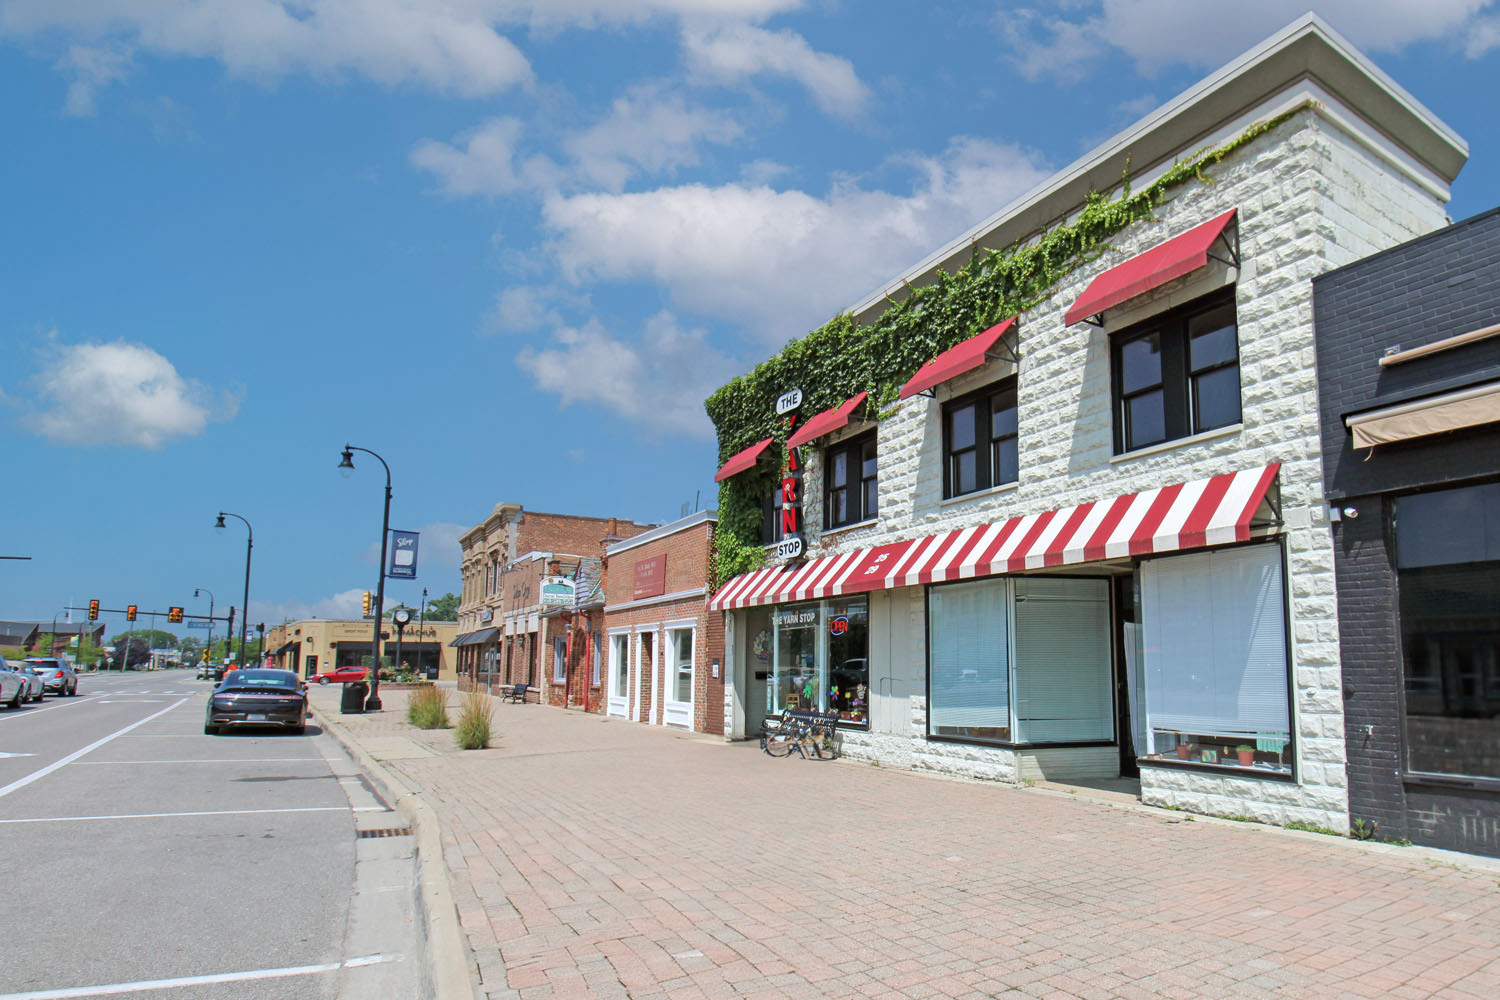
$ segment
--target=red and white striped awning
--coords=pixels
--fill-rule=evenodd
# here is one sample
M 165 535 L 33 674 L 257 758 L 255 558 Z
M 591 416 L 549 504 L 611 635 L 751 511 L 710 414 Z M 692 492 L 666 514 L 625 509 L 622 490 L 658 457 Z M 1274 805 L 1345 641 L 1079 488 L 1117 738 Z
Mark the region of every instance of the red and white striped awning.
M 1130 556 L 1154 554 L 1248 540 L 1252 520 L 1276 477 L 1280 463 L 1264 466 L 1016 518 L 814 559 L 800 565 L 768 567 L 732 578 L 711 598 L 710 609 L 728 610 L 1002 574 Z

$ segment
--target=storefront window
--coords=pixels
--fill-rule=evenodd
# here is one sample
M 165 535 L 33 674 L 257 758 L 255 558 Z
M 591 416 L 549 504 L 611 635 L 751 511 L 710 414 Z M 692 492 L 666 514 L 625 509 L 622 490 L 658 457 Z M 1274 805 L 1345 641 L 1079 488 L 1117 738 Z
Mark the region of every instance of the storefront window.
M 929 725 L 932 735 L 1005 742 L 1011 741 L 1009 643 L 1009 582 L 1000 579 L 978 582 L 931 588 L 929 599 L 930 685 L 929 704 Z
M 1397 570 L 1405 693 L 1406 767 L 1408 771 L 1477 778 L 1500 778 L 1500 483 L 1398 498 L 1395 508 Z
M 1280 547 L 1274 544 L 1253 544 L 1228 549 L 1154 559 L 1141 564 L 1147 757 L 1290 775 L 1292 768 L 1286 616 Z
M 628 689 L 629 654 L 629 635 L 624 633 L 611 635 L 611 696 L 618 698 L 626 697 Z
M 769 712 L 791 709 L 823 711 L 837 710 L 844 721 L 864 725 L 868 716 L 868 603 L 864 597 L 790 606 L 772 611 L 772 676 L 767 695 Z
M 674 680 L 673 699 L 680 703 L 690 703 L 692 699 L 693 661 L 693 629 L 687 628 L 669 629 L 668 638 L 673 660 Z

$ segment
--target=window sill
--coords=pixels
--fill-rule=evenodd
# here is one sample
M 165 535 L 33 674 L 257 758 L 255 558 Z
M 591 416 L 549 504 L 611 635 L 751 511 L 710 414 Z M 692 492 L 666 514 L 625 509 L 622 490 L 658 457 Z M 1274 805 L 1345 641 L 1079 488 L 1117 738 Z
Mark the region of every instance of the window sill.
M 1481 791 L 1493 793 L 1500 792 L 1500 779 L 1491 778 L 1452 776 L 1439 774 L 1418 772 L 1403 772 L 1402 777 L 1403 785 L 1455 791 Z
M 876 525 L 879 517 L 875 517 L 827 529 L 822 532 L 819 537 L 820 541 L 832 535 L 837 535 Z
M 1235 423 L 1224 427 L 1181 438 L 1174 439 L 1113 456 L 1108 460 L 1112 464 L 1119 463 L 1164 452 L 1183 447 L 1234 435 L 1243 431 L 1243 423 Z
M 958 495 L 950 498 L 946 498 L 940 501 L 940 506 L 946 506 L 1014 491 L 1018 488 L 1019 482 L 1013 482 Z
M 1247 768 L 1236 765 L 1210 764 L 1199 761 L 1183 760 L 1163 758 L 1137 758 L 1138 767 L 1191 771 L 1223 777 L 1229 777 L 1295 783 L 1296 779 L 1294 773 L 1260 768 Z

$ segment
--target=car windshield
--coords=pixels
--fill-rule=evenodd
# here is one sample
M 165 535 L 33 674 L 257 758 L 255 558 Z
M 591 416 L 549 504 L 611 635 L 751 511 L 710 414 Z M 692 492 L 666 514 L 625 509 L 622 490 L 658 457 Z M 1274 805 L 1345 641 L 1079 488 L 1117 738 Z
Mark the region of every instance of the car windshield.
M 226 679 L 226 685 L 245 688 L 254 687 L 268 687 L 295 688 L 299 685 L 296 675 L 289 671 L 277 670 L 258 670 L 251 669 L 235 671 Z

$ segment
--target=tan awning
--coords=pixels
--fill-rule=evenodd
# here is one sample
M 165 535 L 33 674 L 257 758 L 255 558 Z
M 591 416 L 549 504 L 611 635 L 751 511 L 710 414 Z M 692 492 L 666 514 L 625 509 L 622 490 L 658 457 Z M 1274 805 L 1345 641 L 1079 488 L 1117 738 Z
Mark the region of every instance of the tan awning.
M 1500 421 L 1500 382 L 1347 417 L 1344 421 L 1351 431 L 1355 448 L 1367 448 Z

